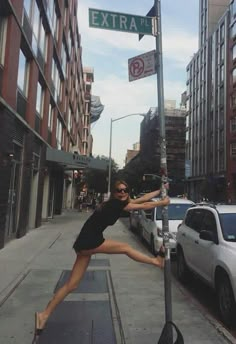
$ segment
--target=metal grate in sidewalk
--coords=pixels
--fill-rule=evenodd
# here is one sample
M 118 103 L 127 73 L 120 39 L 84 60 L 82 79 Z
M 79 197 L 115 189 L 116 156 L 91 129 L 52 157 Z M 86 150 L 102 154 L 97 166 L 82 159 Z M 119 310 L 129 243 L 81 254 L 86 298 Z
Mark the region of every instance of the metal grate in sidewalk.
M 79 285 L 73 292 L 74 293 L 108 293 L 108 287 L 106 271 L 104 270 L 98 270 L 92 271 L 90 270 L 85 272 L 84 276 Z M 55 288 L 54 293 L 61 287 L 62 287 L 69 277 L 71 272 L 70 270 L 63 270 L 63 271 L 59 280 Z
M 110 301 L 71 301 L 73 302 L 67 301 L 59 305 L 57 309 L 48 322 L 46 327 L 39 339 L 38 344 L 76 344 L 74 343 L 83 344 L 116 344 L 115 333 L 114 334 L 110 305 Z

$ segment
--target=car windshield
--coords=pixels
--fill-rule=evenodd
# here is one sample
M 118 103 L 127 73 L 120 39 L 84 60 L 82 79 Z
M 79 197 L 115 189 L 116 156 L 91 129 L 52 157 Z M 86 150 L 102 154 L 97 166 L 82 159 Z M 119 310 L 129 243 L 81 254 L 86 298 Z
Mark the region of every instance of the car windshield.
M 226 241 L 229 241 L 236 242 L 236 213 L 226 213 L 218 215 L 220 216 L 221 225 L 223 236 Z
M 171 220 L 183 220 L 184 217 L 187 209 L 193 205 L 191 204 L 171 204 L 169 205 L 168 206 L 168 219 Z M 161 207 L 157 207 L 156 210 L 156 220 L 162 220 L 162 212 Z

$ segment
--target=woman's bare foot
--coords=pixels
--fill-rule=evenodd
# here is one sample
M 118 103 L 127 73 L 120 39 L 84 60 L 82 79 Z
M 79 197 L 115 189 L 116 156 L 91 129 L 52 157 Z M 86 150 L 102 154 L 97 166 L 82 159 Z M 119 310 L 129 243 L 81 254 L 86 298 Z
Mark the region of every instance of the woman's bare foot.
M 154 265 L 156 265 L 161 268 L 164 268 L 165 260 L 165 247 L 163 246 L 161 246 L 156 258 L 154 258 Z
M 157 266 L 162 269 L 164 268 L 165 260 L 165 258 L 158 256 L 154 258 L 153 259 L 153 263 L 156 267 Z

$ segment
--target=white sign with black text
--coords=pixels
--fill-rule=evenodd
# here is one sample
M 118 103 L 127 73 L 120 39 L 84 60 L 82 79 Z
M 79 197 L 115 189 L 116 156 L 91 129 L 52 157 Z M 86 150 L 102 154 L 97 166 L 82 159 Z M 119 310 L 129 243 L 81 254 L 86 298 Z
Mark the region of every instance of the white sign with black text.
M 133 81 L 139 79 L 155 74 L 156 74 L 156 51 L 154 50 L 149 52 L 148 52 L 129 59 L 128 61 L 129 81 Z

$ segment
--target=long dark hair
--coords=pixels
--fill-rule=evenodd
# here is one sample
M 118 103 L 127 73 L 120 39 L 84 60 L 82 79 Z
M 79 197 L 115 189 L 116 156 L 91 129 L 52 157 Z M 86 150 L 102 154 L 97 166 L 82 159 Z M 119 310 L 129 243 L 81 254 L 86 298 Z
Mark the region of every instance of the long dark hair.
M 115 198 L 114 193 L 115 195 L 116 190 L 119 186 L 121 184 L 125 185 L 127 189 L 129 189 L 128 185 L 125 181 L 121 180 L 117 180 L 112 184 L 111 188 L 111 192 L 110 196 L 108 200 L 104 201 L 99 205 L 98 205 L 96 209 L 98 210 L 98 211 L 102 209 L 105 204 L 110 200 Z M 126 203 L 128 204 L 130 200 L 130 198 L 129 196 L 125 202 Z
M 123 180 L 116 180 L 113 184 L 111 190 L 110 198 L 108 199 L 112 199 L 115 198 L 114 195 L 116 191 L 116 190 L 119 186 L 121 184 L 125 185 L 128 190 L 129 188 L 129 187 L 127 183 Z M 129 201 L 129 196 L 128 199 Z

